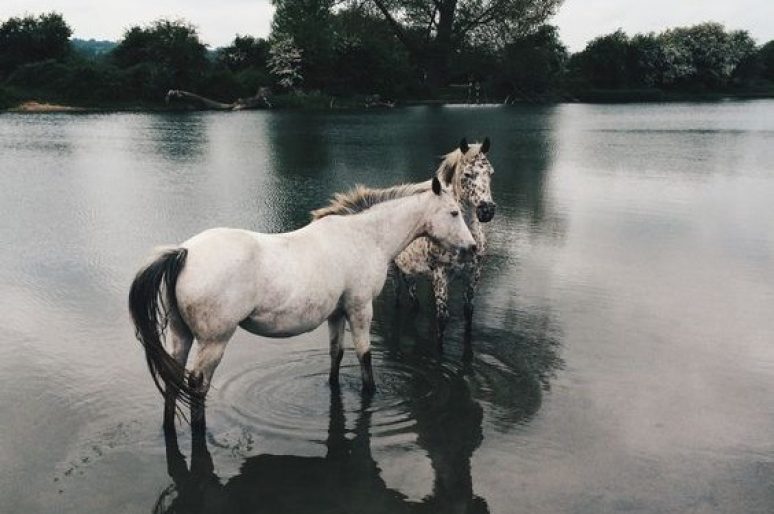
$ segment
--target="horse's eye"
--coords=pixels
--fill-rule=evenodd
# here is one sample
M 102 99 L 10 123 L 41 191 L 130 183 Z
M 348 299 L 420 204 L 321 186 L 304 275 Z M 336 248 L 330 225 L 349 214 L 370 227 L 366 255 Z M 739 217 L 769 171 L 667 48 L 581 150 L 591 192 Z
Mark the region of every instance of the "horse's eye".
M 455 211 L 451 211 L 451 215 L 454 217 L 457 217 L 459 215 L 459 211 L 457 210 L 453 210 Z

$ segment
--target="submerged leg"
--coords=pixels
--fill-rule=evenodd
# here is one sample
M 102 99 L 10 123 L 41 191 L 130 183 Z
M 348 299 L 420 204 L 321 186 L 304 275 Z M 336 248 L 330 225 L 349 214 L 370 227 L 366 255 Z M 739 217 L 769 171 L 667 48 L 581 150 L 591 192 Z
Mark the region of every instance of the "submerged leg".
M 185 367 L 193 341 L 193 336 L 187 326 L 178 317 L 173 315 L 169 322 L 170 344 L 171 342 L 170 354 L 181 367 L 181 375 Z M 177 395 L 176 391 L 168 390 L 165 396 L 165 403 L 163 427 L 166 434 L 175 433 L 175 412 Z
M 433 270 L 433 277 L 432 279 L 436 310 L 436 334 L 439 345 L 443 344 L 443 339 L 444 333 L 449 316 L 448 307 L 448 275 L 444 267 L 438 267 Z
M 339 383 L 339 370 L 344 351 L 343 340 L 344 340 L 345 322 L 346 320 L 343 314 L 335 314 L 328 319 L 331 364 L 329 378 L 329 384 L 336 387 Z
M 472 320 L 474 308 L 474 300 L 481 274 L 481 262 L 480 258 L 476 258 L 476 261 L 468 271 L 466 278 L 466 288 L 464 294 L 465 331 L 470 332 L 472 325 Z
M 391 266 L 393 273 L 390 274 L 393 291 L 395 298 L 395 306 L 398 307 L 400 306 L 401 288 L 402 277 L 402 273 L 398 266 L 393 262 Z
M 228 342 L 228 338 L 220 340 L 209 340 L 199 341 L 199 347 L 190 373 L 189 384 L 195 395 L 191 404 L 191 419 L 192 431 L 203 434 L 206 428 L 205 411 L 205 398 L 211 384 L 212 377 L 216 368 L 220 362 Z
M 363 392 L 372 393 L 375 387 L 372 368 L 370 346 L 370 328 L 373 312 L 373 308 L 371 302 L 367 302 L 365 305 L 348 314 L 356 354 L 360 363 L 363 388 Z
M 419 306 L 419 302 L 417 296 L 417 283 L 415 278 L 409 275 L 403 274 L 403 281 L 405 285 L 409 301 L 409 303 L 413 308 L 417 308 Z

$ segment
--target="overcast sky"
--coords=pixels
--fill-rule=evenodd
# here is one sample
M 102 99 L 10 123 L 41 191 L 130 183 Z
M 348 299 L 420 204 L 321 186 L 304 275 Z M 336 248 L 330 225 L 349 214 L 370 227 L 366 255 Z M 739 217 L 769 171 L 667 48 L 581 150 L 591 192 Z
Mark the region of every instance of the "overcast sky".
M 62 13 L 74 31 L 74 37 L 117 40 L 128 26 L 146 23 L 160 17 L 184 18 L 196 25 L 204 42 L 214 47 L 228 44 L 236 33 L 263 36 L 268 35 L 273 9 L 269 0 L 102 0 L 0 0 L 0 20 L 26 13 L 36 13 L 54 10 Z M 774 39 L 774 0 L 566 0 L 552 23 L 560 27 L 562 40 L 573 51 L 581 50 L 590 38 L 622 28 L 628 33 L 659 31 L 667 27 L 693 24 L 709 20 L 722 22 L 730 29 L 746 29 L 760 43 Z

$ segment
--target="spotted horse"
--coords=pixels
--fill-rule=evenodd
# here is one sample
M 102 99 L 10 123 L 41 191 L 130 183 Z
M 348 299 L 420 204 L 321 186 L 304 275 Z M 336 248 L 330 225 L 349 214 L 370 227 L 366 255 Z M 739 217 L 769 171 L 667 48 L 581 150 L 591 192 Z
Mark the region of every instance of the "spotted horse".
M 470 144 L 463 138 L 456 149 L 442 157 L 442 161 L 435 175 L 450 188 L 461 207 L 462 215 L 476 243 L 476 250 L 473 258 L 446 249 L 429 237 L 422 237 L 415 240 L 394 259 L 398 291 L 396 297 L 400 301 L 400 284 L 404 284 L 411 302 L 417 306 L 416 279 L 421 276 L 429 277 L 432 282 L 436 311 L 436 326 L 438 342 L 442 344 L 445 328 L 449 317 L 448 302 L 448 286 L 455 277 L 464 279 L 464 311 L 466 332 L 470 331 L 473 313 L 473 304 L 487 247 L 487 240 L 481 224 L 492 220 L 495 214 L 496 207 L 491 194 L 491 180 L 494 170 L 487 157 L 491 144 L 488 137 L 480 144 Z

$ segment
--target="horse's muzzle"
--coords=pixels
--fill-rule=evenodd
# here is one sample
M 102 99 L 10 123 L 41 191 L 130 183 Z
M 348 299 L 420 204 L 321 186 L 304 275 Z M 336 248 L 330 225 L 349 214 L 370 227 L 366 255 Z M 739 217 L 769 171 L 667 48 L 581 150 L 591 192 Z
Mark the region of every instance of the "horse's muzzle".
M 496 208 L 496 204 L 493 202 L 482 202 L 477 206 L 476 211 L 477 217 L 479 221 L 484 223 L 488 222 L 492 220 L 495 214 Z

